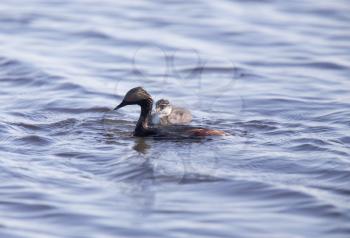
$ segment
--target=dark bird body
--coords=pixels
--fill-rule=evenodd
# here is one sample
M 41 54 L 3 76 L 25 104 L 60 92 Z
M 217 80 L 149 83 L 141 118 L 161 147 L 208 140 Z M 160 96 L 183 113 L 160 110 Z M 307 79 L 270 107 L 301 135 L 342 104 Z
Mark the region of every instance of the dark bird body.
M 219 130 L 215 130 L 204 128 L 199 127 L 183 126 L 167 126 L 156 128 L 158 127 L 151 127 L 148 125 L 151 115 L 153 103 L 153 100 L 150 94 L 141 87 L 137 87 L 128 91 L 123 100 L 114 110 L 117 110 L 125 106 L 130 105 L 140 105 L 141 109 L 140 115 L 135 128 L 133 135 L 140 137 L 152 136 L 171 137 L 176 137 L 181 136 L 185 137 L 210 136 L 225 135 L 225 132 Z

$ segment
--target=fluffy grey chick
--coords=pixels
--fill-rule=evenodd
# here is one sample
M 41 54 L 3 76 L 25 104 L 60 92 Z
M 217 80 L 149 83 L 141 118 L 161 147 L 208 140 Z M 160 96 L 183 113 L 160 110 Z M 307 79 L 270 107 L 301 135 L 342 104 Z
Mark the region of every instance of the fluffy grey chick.
M 186 109 L 178 107 L 171 105 L 169 101 L 165 99 L 161 99 L 156 102 L 156 112 L 152 114 L 151 121 L 152 125 L 183 125 L 188 124 L 192 121 L 192 116 L 190 112 Z

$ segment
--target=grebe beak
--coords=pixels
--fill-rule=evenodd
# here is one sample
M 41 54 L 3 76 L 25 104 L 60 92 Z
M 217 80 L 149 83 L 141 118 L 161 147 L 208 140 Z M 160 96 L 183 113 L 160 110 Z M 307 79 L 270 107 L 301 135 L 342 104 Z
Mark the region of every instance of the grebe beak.
M 117 110 L 127 105 L 129 105 L 124 101 L 122 101 L 118 106 L 113 109 L 113 110 Z

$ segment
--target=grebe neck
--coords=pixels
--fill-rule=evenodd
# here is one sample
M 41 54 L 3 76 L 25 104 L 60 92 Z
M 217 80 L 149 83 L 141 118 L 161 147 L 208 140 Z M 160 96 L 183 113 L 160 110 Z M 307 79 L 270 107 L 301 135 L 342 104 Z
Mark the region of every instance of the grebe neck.
M 154 101 L 150 98 L 144 100 L 139 104 L 141 108 L 141 112 L 137 123 L 134 131 L 134 135 L 137 136 L 143 136 L 147 135 L 154 134 L 154 130 L 150 129 L 148 125 L 149 118 L 151 114 L 152 110 L 153 102 Z

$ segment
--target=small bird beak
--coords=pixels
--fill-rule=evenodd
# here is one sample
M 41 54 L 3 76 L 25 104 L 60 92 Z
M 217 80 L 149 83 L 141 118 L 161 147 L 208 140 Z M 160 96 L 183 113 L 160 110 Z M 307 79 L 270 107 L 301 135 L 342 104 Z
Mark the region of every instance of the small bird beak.
M 160 108 L 156 108 L 156 111 L 157 113 L 160 112 Z
M 113 110 L 117 110 L 127 105 L 128 104 L 124 101 L 122 101 L 118 106 L 113 109 Z

